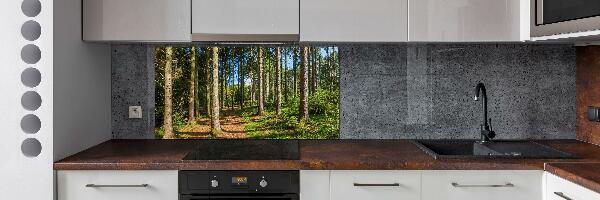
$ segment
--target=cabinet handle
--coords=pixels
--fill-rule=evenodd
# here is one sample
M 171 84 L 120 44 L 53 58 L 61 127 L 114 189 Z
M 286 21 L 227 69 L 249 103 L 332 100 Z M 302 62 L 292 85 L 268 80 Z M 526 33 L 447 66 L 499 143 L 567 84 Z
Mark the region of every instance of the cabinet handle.
M 491 187 L 495 188 L 500 187 L 514 187 L 514 184 L 510 183 L 508 183 L 500 185 L 499 184 L 497 185 L 493 184 L 489 185 L 463 185 L 456 183 L 455 183 L 450 184 L 454 187 L 465 188 L 469 188 L 486 187 Z
M 148 184 L 130 185 L 106 185 L 90 184 L 86 184 L 85 187 L 98 188 L 123 188 L 132 187 L 136 188 L 138 187 L 142 187 L 144 188 L 149 186 Z
M 560 192 L 554 192 L 554 194 L 566 200 L 573 200 L 573 199 L 565 195 L 564 193 Z
M 354 183 L 352 184 L 356 187 L 387 187 L 400 186 L 400 184 L 399 183 L 383 184 L 368 184 L 358 183 Z

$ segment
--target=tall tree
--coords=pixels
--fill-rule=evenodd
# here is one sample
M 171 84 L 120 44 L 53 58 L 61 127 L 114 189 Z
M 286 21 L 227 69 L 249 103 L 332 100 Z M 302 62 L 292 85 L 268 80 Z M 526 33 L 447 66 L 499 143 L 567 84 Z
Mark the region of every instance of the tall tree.
M 272 62 L 271 62 L 269 50 L 267 50 L 265 58 L 264 69 L 263 77 L 264 85 L 263 83 L 264 89 L 263 87 L 265 102 L 265 103 L 267 106 L 270 99 L 270 72 L 269 68 L 270 68 Z
M 240 109 L 243 109 L 244 107 L 244 97 L 245 83 L 244 78 L 245 74 L 244 68 L 242 63 L 244 60 L 245 56 L 245 48 L 241 48 L 239 53 L 238 64 L 239 70 L 238 75 L 238 79 L 239 79 L 238 83 L 240 90 L 240 95 L 239 103 Z
M 299 120 L 304 120 L 308 119 L 308 65 L 308 47 L 302 47 L 301 50 L 301 62 L 300 82 L 301 80 L 300 89 L 300 95 L 299 116 Z
M 281 48 L 277 46 L 276 53 L 276 57 L 275 76 L 275 97 L 276 113 L 277 115 L 281 114 L 281 100 L 282 96 L 281 91 Z
M 222 132 L 219 120 L 219 79 L 218 75 L 219 75 L 218 71 L 219 61 L 219 48 L 217 47 L 212 47 L 212 100 L 213 98 L 212 105 L 211 128 L 211 132 L 213 135 L 217 135 L 221 133 Z
M 250 91 L 250 105 L 253 106 L 254 106 L 255 96 L 255 88 L 256 82 L 254 77 L 253 70 L 256 68 L 252 67 L 256 63 L 254 59 L 252 63 L 252 64 L 249 65 L 250 68 L 248 70 L 248 75 L 251 80 Z M 250 58 L 252 59 L 256 58 L 254 56 L 254 49 L 252 48 L 250 48 Z
M 320 49 L 316 47 L 313 47 L 312 52 L 312 56 L 313 60 L 311 72 L 312 74 L 312 87 L 311 92 L 315 92 L 317 88 L 318 84 L 318 73 L 317 69 L 319 65 L 319 57 L 320 53 L 319 51 Z
M 204 65 L 205 65 L 204 70 L 205 77 L 206 101 L 206 107 L 207 113 L 209 117 L 212 116 L 212 105 L 211 101 L 212 97 L 212 88 L 211 86 L 212 82 L 212 78 L 211 63 L 210 63 L 212 55 L 209 48 L 205 48 L 206 53 L 206 57 Z
M 264 75 L 263 68 L 263 48 L 261 47 L 259 47 L 258 54 L 258 80 L 259 78 L 258 85 L 259 90 L 258 101 L 258 115 L 262 116 L 263 114 L 264 116 L 264 92 L 263 79 Z
M 193 46 L 191 47 L 190 58 L 190 75 L 189 86 L 188 117 L 188 123 L 194 124 L 196 120 L 195 119 L 195 110 L 196 88 L 196 84 L 197 80 L 196 75 L 196 56 L 195 47 Z
M 172 89 L 173 85 L 172 78 L 172 74 L 173 50 L 170 46 L 165 49 L 165 56 L 164 79 L 164 121 L 163 119 L 164 137 L 166 139 L 171 139 L 175 138 L 172 119 L 173 115 L 173 109 L 172 100 L 173 96 Z
M 293 51 L 293 94 L 295 99 L 297 92 L 297 88 L 298 84 L 297 79 L 298 75 L 297 75 L 298 57 L 298 49 L 296 46 Z
M 284 92 L 283 90 L 284 96 L 284 101 L 287 102 L 288 100 L 288 74 L 287 59 L 289 52 L 289 48 L 285 48 L 283 54 L 284 52 L 283 61 L 283 68 L 282 73 L 284 85 Z

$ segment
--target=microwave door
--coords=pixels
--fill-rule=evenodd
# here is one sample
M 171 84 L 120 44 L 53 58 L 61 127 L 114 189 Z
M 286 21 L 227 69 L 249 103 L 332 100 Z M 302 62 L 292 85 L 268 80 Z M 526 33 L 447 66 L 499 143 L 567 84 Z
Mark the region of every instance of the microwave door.
M 592 17 L 600 16 L 600 0 L 536 0 L 536 24 L 541 25 L 557 23 L 564 22 L 581 19 Z

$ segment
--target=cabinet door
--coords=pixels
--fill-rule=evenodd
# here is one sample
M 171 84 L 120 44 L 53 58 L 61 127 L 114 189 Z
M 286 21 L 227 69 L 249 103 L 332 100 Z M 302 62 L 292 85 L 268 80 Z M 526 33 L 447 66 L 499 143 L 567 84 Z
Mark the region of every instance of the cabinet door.
M 177 171 L 156 171 L 151 171 L 57 171 L 57 192 L 58 200 L 130 200 L 134 199 L 147 200 L 178 200 L 178 176 Z M 145 187 L 141 184 L 147 184 Z
M 194 41 L 298 41 L 299 27 L 299 0 L 192 0 L 192 29 Z
M 409 41 L 456 42 L 467 41 L 467 42 L 490 41 L 520 41 L 529 39 L 529 26 L 530 22 L 529 13 L 529 1 L 523 0 L 415 0 L 409 2 Z
M 542 200 L 542 187 L 543 171 L 492 171 L 478 170 L 476 171 L 423 171 L 422 184 L 422 200 L 478 200 L 482 199 L 491 200 Z
M 378 200 L 420 200 L 421 180 L 420 171 L 341 171 L 335 170 L 331 172 L 331 200 L 365 200 L 369 199 Z
M 407 13 L 408 0 L 302 0 L 300 6 L 300 27 L 301 31 L 300 38 L 301 41 L 327 42 L 400 42 L 407 41 L 407 35 L 408 11 Z
M 550 173 L 546 173 L 546 181 L 545 200 L 563 200 L 567 199 L 580 200 L 600 200 L 600 194 L 568 181 Z
M 191 37 L 191 22 L 190 0 L 83 0 L 83 40 L 90 41 L 155 41 L 159 42 L 166 41 L 190 41 Z
M 330 170 L 301 170 L 300 173 L 300 200 L 330 200 Z

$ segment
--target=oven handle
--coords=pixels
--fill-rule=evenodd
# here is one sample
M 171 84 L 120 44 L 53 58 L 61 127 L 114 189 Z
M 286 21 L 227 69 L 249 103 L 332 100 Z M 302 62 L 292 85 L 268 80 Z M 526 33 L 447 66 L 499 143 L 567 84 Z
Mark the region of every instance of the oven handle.
M 240 194 L 238 195 L 207 195 L 203 196 L 187 195 L 180 195 L 180 200 L 197 200 L 218 199 L 250 199 L 248 200 L 255 199 L 281 199 L 298 200 L 299 198 L 297 194 L 272 195 L 258 195 L 248 194 L 246 195 Z

